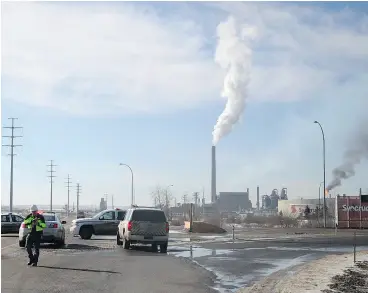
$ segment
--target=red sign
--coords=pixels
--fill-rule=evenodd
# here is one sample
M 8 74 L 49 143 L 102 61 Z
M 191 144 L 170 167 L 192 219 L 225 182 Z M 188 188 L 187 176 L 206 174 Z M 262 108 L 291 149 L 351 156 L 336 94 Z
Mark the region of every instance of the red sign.
M 349 196 L 343 197 L 339 196 L 337 199 L 338 215 L 338 228 L 355 228 L 357 229 L 362 228 L 368 228 L 368 203 L 361 202 L 360 196 Z

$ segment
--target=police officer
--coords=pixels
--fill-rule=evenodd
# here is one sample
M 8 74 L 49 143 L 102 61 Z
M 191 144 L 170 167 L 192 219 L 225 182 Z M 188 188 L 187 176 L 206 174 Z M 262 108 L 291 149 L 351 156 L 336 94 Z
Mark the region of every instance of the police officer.
M 38 213 L 38 209 L 36 205 L 32 205 L 30 209 L 30 214 L 25 218 L 24 223 L 30 231 L 27 236 L 26 243 L 26 247 L 29 259 L 28 265 L 37 266 L 38 261 L 39 257 L 39 250 L 42 234 L 45 227 L 46 229 L 46 224 L 43 215 Z M 32 248 L 33 244 L 35 247 L 35 253 L 33 256 Z

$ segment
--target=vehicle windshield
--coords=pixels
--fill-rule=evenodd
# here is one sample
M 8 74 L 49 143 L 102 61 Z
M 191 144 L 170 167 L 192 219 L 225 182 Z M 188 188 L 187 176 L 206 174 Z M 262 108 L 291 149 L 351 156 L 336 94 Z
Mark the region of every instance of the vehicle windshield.
M 164 212 L 157 210 L 136 210 L 133 212 L 132 219 L 134 221 L 146 221 L 150 222 L 159 223 L 166 222 L 166 218 Z
M 56 216 L 54 215 L 43 215 L 46 222 L 51 221 L 56 221 Z
M 93 219 L 97 218 L 97 219 L 107 211 L 104 211 L 106 210 L 102 211 L 93 216 L 92 218 L 95 218 Z

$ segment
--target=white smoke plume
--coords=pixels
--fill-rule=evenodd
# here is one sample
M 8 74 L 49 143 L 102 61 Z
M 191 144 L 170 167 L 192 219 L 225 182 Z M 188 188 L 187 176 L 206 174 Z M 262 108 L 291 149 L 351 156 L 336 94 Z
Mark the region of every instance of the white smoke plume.
M 226 72 L 222 93 L 223 97 L 227 98 L 227 103 L 223 112 L 219 117 L 213 131 L 213 144 L 215 146 L 222 137 L 230 133 L 234 125 L 238 122 L 245 107 L 247 96 L 247 89 L 250 82 L 251 70 L 251 63 L 252 51 L 248 44 L 256 35 L 256 31 L 254 27 L 243 25 L 239 25 L 234 18 L 230 16 L 227 21 L 220 23 L 217 28 L 218 43 L 215 55 L 215 62 L 219 64 Z
M 368 159 L 368 121 L 364 121 L 357 129 L 357 131 L 351 139 L 351 146 L 346 151 L 344 155 L 344 162 L 338 167 L 333 170 L 333 179 L 327 187 L 326 189 L 329 191 L 336 187 L 341 185 L 343 180 L 349 179 L 351 177 L 355 175 L 355 167 L 360 164 L 363 159 Z

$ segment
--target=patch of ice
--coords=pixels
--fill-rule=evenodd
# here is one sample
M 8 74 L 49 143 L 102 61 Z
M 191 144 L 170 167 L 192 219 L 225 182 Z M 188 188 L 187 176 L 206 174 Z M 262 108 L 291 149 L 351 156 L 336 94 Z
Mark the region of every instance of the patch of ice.
M 269 264 L 270 264 L 274 267 L 270 268 L 258 270 L 258 271 L 262 276 L 267 276 L 275 272 L 299 265 L 311 260 L 313 255 L 312 253 L 309 254 L 303 255 L 299 257 L 291 259 L 257 259 L 256 261 L 260 263 Z
M 169 234 L 185 234 L 188 233 L 184 230 L 171 230 L 170 229 Z
M 283 251 L 305 251 L 324 252 L 336 252 L 347 253 L 352 251 L 353 249 L 354 248 L 350 247 L 344 246 L 346 247 L 319 247 L 315 248 L 311 247 L 267 247 L 264 249 L 269 249 Z M 357 248 L 356 246 L 356 251 L 363 251 L 368 250 L 368 246 L 358 246 Z
M 177 251 L 175 251 L 175 248 L 171 247 L 171 249 L 174 249 L 173 251 L 169 252 L 168 253 L 178 257 L 183 257 L 192 259 L 201 257 L 212 256 L 225 255 L 230 254 L 234 251 L 230 250 L 224 249 L 207 249 L 202 247 L 196 246 L 190 246 L 189 249 Z

